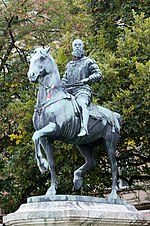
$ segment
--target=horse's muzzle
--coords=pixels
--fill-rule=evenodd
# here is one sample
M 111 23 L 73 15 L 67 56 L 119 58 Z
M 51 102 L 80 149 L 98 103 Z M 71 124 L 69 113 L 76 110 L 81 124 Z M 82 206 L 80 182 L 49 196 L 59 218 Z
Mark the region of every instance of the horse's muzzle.
M 32 73 L 28 73 L 28 78 L 30 82 L 36 82 L 38 77 L 34 72 Z
M 44 70 L 40 71 L 39 73 L 31 72 L 33 73 L 29 72 L 28 73 L 28 78 L 30 82 L 37 82 L 39 77 L 44 77 L 46 75 L 46 71 Z

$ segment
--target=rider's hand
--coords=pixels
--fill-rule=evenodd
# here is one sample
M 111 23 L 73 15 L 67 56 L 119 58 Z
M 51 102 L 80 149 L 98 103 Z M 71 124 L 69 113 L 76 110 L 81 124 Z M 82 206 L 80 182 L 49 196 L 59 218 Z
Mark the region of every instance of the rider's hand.
M 85 78 L 80 81 L 84 84 L 88 84 L 89 82 L 89 78 Z

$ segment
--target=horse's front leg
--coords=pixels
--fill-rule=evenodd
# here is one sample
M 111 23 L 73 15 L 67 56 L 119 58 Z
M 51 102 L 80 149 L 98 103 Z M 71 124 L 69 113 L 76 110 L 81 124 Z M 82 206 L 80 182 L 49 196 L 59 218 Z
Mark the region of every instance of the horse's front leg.
M 34 132 L 32 139 L 34 142 L 35 143 L 37 143 L 41 137 L 48 136 L 53 136 L 56 130 L 56 124 L 52 122 L 49 123 L 49 124 L 41 129 Z
M 47 190 L 46 195 L 55 195 L 56 193 L 57 186 L 58 182 L 57 183 L 55 168 L 54 153 L 53 147 L 50 142 L 48 138 L 49 137 L 42 137 L 40 141 L 42 146 L 43 146 L 43 148 L 45 152 L 49 166 L 50 171 L 51 175 L 51 185 L 49 189 Z
M 51 122 L 48 125 L 37 131 L 36 130 L 32 138 L 35 144 L 35 153 L 38 165 L 41 172 L 44 172 L 49 167 L 51 174 L 51 185 L 46 194 L 47 195 L 52 195 L 56 194 L 57 183 L 55 171 L 54 156 L 53 152 L 53 148 L 48 139 L 48 137 L 50 137 L 54 136 L 56 129 L 56 124 Z M 46 154 L 47 160 L 43 158 L 40 146 L 40 144 L 42 145 L 44 150 Z

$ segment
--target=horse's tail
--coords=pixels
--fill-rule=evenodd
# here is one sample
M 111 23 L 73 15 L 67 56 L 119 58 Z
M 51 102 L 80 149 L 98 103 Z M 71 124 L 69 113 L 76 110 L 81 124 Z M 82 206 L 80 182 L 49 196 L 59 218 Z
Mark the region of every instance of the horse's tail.
M 116 112 L 113 113 L 115 114 L 121 128 L 122 124 L 122 118 L 120 114 Z
M 115 117 L 114 120 L 115 118 L 115 126 L 118 132 L 120 133 L 120 131 L 122 124 L 122 118 L 120 114 L 116 112 L 113 112 L 113 113 Z
M 38 164 L 39 169 L 41 172 L 42 173 L 46 172 L 48 169 L 49 165 L 47 161 L 43 156 L 41 150 L 40 143 L 38 143 L 40 142 L 36 143 L 35 148 L 35 155 L 37 162 L 37 166 Z

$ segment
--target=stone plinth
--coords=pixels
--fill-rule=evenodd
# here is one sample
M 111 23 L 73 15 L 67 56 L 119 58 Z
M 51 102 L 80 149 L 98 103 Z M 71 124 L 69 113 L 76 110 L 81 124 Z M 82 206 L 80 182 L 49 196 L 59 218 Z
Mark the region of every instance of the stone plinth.
M 6 226 L 52 226 L 56 225 L 57 226 L 61 225 L 70 226 L 80 226 L 78 225 L 87 226 L 128 226 L 135 225 L 144 226 L 149 225 L 150 221 L 149 213 L 141 213 L 134 208 L 133 206 L 126 204 L 122 201 L 118 204 L 112 204 L 108 203 L 107 199 L 85 196 L 71 196 L 57 195 L 55 196 L 42 196 L 32 197 L 28 198 L 27 203 L 21 205 L 19 209 L 15 212 L 9 214 L 3 218 L 3 222 L 4 222 Z

